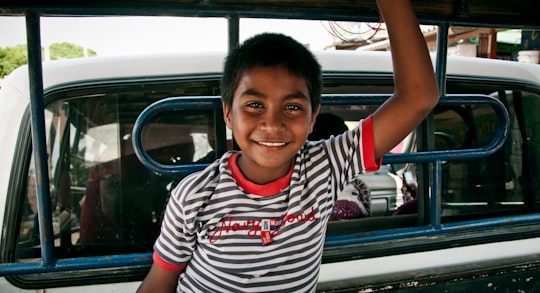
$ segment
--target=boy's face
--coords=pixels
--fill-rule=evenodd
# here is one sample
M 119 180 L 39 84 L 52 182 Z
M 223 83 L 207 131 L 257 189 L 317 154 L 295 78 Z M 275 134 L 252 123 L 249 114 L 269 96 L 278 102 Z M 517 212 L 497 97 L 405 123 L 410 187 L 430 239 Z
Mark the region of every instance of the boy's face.
M 236 141 L 242 152 L 239 162 L 240 169 L 247 178 L 256 183 L 262 184 L 270 182 L 285 175 L 289 170 L 296 152 L 302 147 L 313 127 L 319 109 L 311 109 L 310 97 L 306 82 L 303 78 L 289 74 L 286 68 L 279 66 L 273 67 L 255 67 L 243 75 L 235 91 L 231 108 L 223 104 L 224 117 L 227 125 L 232 131 Z

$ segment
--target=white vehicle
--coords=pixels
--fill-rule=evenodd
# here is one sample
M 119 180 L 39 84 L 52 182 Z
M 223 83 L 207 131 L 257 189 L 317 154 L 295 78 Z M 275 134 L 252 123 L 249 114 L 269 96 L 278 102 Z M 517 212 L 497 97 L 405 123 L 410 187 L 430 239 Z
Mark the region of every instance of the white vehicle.
M 132 141 L 133 126 L 141 111 L 154 102 L 171 97 L 197 97 L 202 101 L 214 101 L 219 93 L 219 80 L 224 53 L 198 54 L 76 59 L 43 63 L 45 118 L 50 185 L 50 200 L 56 270 L 34 265 L 44 257 L 39 235 L 29 107 L 28 67 L 21 67 L 6 78 L 0 91 L 1 108 L 0 218 L 2 222 L 1 262 L 13 262 L 28 274 L 22 275 L 7 273 L 6 267 L 1 268 L 0 292 L 133 292 L 149 268 L 153 243 L 159 231 L 160 218 L 172 185 L 187 172 L 192 172 L 233 146 L 221 117 L 221 110 L 211 105 L 200 109 L 165 111 L 147 124 L 141 136 L 143 147 L 156 162 L 181 168 L 176 178 L 157 175 L 143 166 L 135 156 Z M 372 200 L 372 217 L 330 222 L 319 282 L 319 291 L 412 289 L 437 290 L 451 286 L 458 288 L 519 288 L 525 291 L 540 287 L 540 191 L 536 183 L 540 178 L 540 135 L 537 130 L 540 110 L 540 65 L 472 58 L 449 58 L 447 65 L 447 94 L 480 95 L 487 101 L 471 104 L 466 96 L 460 103 L 438 105 L 429 121 L 404 141 L 397 153 L 429 149 L 438 151 L 481 150 L 492 141 L 502 126 L 488 101 L 496 100 L 507 109 L 510 124 L 501 148 L 487 157 L 465 160 L 443 160 L 439 164 L 415 163 L 387 163 L 379 172 L 360 178 Z M 325 51 L 316 53 L 324 69 L 324 94 L 391 94 L 393 81 L 389 53 Z M 328 96 L 321 111 L 337 114 L 350 124 L 372 112 L 375 106 L 350 96 L 338 105 Z M 409 215 L 391 216 L 402 200 L 401 175 L 412 168 L 418 179 L 418 212 Z

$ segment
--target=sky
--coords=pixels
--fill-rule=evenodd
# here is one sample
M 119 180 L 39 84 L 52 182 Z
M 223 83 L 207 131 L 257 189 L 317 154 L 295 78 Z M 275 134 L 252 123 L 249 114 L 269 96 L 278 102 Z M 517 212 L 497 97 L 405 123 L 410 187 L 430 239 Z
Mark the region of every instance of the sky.
M 68 42 L 94 50 L 98 56 L 106 56 L 191 51 L 210 51 L 227 49 L 227 21 L 223 18 L 150 17 L 80 17 L 76 18 L 54 17 L 42 17 L 41 22 L 41 39 L 42 45 L 49 45 L 55 43 Z M 269 31 L 285 33 L 314 49 L 321 49 L 334 41 L 331 35 L 326 31 L 324 23 L 320 21 L 240 19 L 240 41 L 258 32 Z M 26 38 L 24 17 L 0 17 L 0 47 L 8 47 L 26 43 Z
M 228 42 L 227 37 L 227 21 L 223 18 L 152 17 L 124 17 L 41 17 L 41 36 L 42 46 L 47 46 L 55 43 L 68 42 L 94 50 L 98 56 L 107 56 L 141 54 L 195 51 L 226 51 Z M 312 20 L 294 20 L 240 19 L 240 42 L 251 36 L 264 31 L 280 32 L 287 34 L 313 49 L 323 49 L 337 40 L 328 32 L 331 25 L 327 22 Z M 26 43 L 25 25 L 24 17 L 9 17 L 0 17 L 0 47 L 10 47 Z M 510 37 L 519 41 L 521 34 L 506 34 L 499 33 L 497 38 Z M 366 32 L 365 28 L 360 25 L 354 30 Z M 368 30 L 367 34 L 372 35 Z

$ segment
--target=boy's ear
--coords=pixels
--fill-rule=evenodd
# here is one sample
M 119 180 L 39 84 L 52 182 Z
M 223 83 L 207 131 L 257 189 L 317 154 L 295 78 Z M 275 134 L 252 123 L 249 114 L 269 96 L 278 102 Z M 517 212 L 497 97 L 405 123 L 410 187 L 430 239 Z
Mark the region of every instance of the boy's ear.
M 232 129 L 231 125 L 230 110 L 230 109 L 226 103 L 222 101 L 222 107 L 224 120 L 226 124 L 226 126 L 230 129 Z

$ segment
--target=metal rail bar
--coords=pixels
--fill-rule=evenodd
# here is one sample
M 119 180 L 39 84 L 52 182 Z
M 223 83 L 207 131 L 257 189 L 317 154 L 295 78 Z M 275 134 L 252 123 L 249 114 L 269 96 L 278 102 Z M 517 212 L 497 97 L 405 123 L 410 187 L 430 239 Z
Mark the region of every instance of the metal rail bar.
M 204 169 L 208 164 L 173 165 L 167 165 L 156 162 L 144 149 L 142 141 L 142 132 L 144 127 L 153 117 L 162 112 L 180 110 L 197 110 L 208 109 L 221 110 L 221 100 L 219 96 L 208 96 L 205 97 L 171 98 L 165 99 L 155 102 L 143 110 L 135 122 L 132 133 L 133 137 L 132 140 L 135 153 L 140 162 L 148 169 L 157 174 L 175 177 L 182 177 L 194 172 Z
M 442 200 L 442 160 L 438 160 L 432 163 L 432 169 L 433 179 L 430 197 L 429 206 L 430 206 L 429 213 L 429 223 L 433 228 L 438 229 L 441 227 L 442 210 L 441 206 Z
M 482 220 L 468 221 L 455 223 L 441 224 L 440 227 L 427 226 L 403 228 L 390 230 L 365 233 L 359 233 L 336 236 L 330 236 L 326 238 L 325 247 L 329 248 L 331 247 L 351 245 L 401 239 L 419 237 L 426 237 L 451 234 L 457 231 L 463 232 L 470 231 L 508 226 L 509 224 L 516 225 L 525 225 L 531 223 L 538 223 L 540 220 L 540 214 L 534 214 L 530 215 L 525 215 L 495 218 L 488 221 Z M 33 262 L 0 264 L 0 276 L 12 276 L 17 275 L 73 271 L 91 269 L 114 268 L 148 265 L 152 263 L 152 252 L 145 253 L 89 257 L 83 257 L 71 259 L 64 259 L 56 261 L 54 266 L 46 266 L 40 262 Z
M 429 208 L 427 215 L 429 218 L 429 224 L 435 227 L 440 227 L 441 221 L 441 208 L 440 204 L 442 199 L 442 160 L 436 160 L 431 165 L 432 172 L 427 172 L 427 174 L 424 178 L 429 185 L 427 186 L 423 185 L 424 191 L 430 196 L 427 198 L 425 197 L 420 200 L 424 202 L 429 199 Z M 435 72 L 439 90 L 439 94 L 444 96 L 446 93 L 446 73 L 448 49 L 449 25 L 448 23 L 442 23 L 438 25 L 437 38 L 437 52 L 435 68 Z M 433 133 L 435 130 L 433 118 L 433 113 L 431 113 L 428 120 L 426 118 L 424 133 Z M 424 137 L 425 146 L 424 150 L 429 150 L 434 149 L 435 142 L 433 136 Z M 422 170 L 427 170 L 429 166 L 424 166 Z M 424 207 L 425 203 L 421 206 Z
M 448 50 L 449 25 L 448 23 L 447 23 L 442 23 L 438 25 L 437 38 L 437 51 L 436 62 L 435 66 L 436 76 L 439 88 L 439 93 L 443 96 L 446 92 L 446 70 Z
M 442 161 L 463 160 L 481 158 L 492 154 L 504 145 L 509 131 L 509 116 L 503 104 L 496 99 L 486 95 L 449 95 L 440 100 L 439 105 L 485 104 L 491 106 L 495 111 L 498 127 L 493 139 L 487 146 L 481 148 L 437 151 L 428 151 L 400 154 L 388 154 L 383 157 L 383 164 L 400 163 L 424 163 Z M 145 125 L 153 118 L 161 112 L 177 110 L 216 109 L 221 109 L 220 96 L 205 96 L 203 97 L 175 97 L 161 100 L 154 103 L 143 110 L 135 122 L 132 137 L 135 154 L 145 167 L 158 174 L 176 177 L 184 176 L 194 171 L 203 169 L 206 165 L 202 164 L 196 165 L 167 165 L 156 162 L 144 149 L 142 142 L 142 132 Z M 344 94 L 342 95 L 323 95 L 322 105 L 375 105 L 382 104 L 390 95 L 366 95 Z
M 340 235 L 327 237 L 325 243 L 325 247 L 333 247 L 376 242 L 418 237 L 430 237 L 440 235 L 451 234 L 457 232 L 477 231 L 480 229 L 487 229 L 501 227 L 508 227 L 508 225 L 524 225 L 540 222 L 540 214 L 527 214 L 529 215 L 505 216 L 506 217 L 493 218 L 488 221 L 484 220 L 475 220 L 440 224 L 440 226 L 436 227 L 430 225 L 426 226 L 402 228 L 398 229 L 371 232 Z
M 240 20 L 238 16 L 239 15 L 230 15 L 228 18 L 228 49 L 229 51 L 239 46 L 240 40 Z
M 40 262 L 32 262 L 0 264 L 0 276 L 10 276 L 28 274 L 35 274 L 57 272 L 75 271 L 80 270 L 86 270 L 100 268 L 116 268 L 121 267 L 147 265 L 152 263 L 152 253 L 147 253 L 127 254 L 106 256 L 84 257 L 69 259 L 56 260 L 53 265 L 46 265 Z
M 55 262 L 53 251 L 54 240 L 53 231 L 49 182 L 48 163 L 48 158 L 46 144 L 45 124 L 44 109 L 42 69 L 41 58 L 40 24 L 39 15 L 29 10 L 26 15 L 28 51 L 29 80 L 30 86 L 30 105 L 32 137 L 34 157 L 38 215 L 42 256 L 42 260 L 45 267 L 51 265 Z
M 80 2 L 69 6 L 66 2 L 53 5 L 48 4 L 34 5 L 26 5 L 18 3 L 0 3 L 0 15 L 23 15 L 27 10 L 31 9 L 44 16 L 165 16 L 206 17 L 227 17 L 234 14 L 241 18 L 257 18 L 298 19 L 344 21 L 360 21 L 377 22 L 379 18 L 372 6 L 364 5 L 355 9 L 336 8 L 332 9 L 328 8 L 324 9 L 313 7 L 299 6 L 292 9 L 279 5 L 255 5 L 247 2 L 242 5 L 232 5 L 215 4 L 209 5 L 204 0 L 201 5 L 193 4 L 157 3 L 150 5 L 139 5 L 126 3 L 92 2 L 82 6 Z M 433 14 L 433 10 L 425 10 L 417 12 L 417 17 L 422 24 L 437 25 L 442 22 L 458 26 L 480 27 L 539 28 L 540 22 L 530 13 L 520 18 L 515 15 L 502 16 L 477 16 L 470 13 L 465 17 L 458 14 Z M 531 11 L 536 11 L 539 6 L 535 1 L 530 1 Z
M 98 5 L 83 7 L 64 6 L 48 7 L 44 5 L 32 8 L 20 6 L 7 7 L 0 5 L 0 15 L 18 14 L 26 14 L 30 78 L 32 135 L 34 150 L 36 173 L 37 195 L 42 256 L 42 261 L 0 264 L 0 276 L 58 272 L 92 269 L 147 265 L 152 262 L 151 253 L 114 255 L 55 260 L 51 208 L 44 117 L 43 90 L 41 63 L 39 16 L 50 16 L 159 15 L 210 17 L 229 17 L 229 27 L 236 31 L 238 17 L 262 17 L 354 21 L 378 21 L 378 14 L 363 12 L 324 11 L 317 9 L 298 9 L 285 11 L 281 8 L 266 8 L 245 6 L 214 6 L 210 9 L 204 9 L 200 6 L 143 5 L 139 8 L 108 4 L 102 7 Z M 508 114 L 502 105 L 497 100 L 484 96 L 444 96 L 444 88 L 446 61 L 446 45 L 447 29 L 450 24 L 466 26 L 520 26 L 524 24 L 508 22 L 489 23 L 485 21 L 455 17 L 431 18 L 427 16 L 419 16 L 420 23 L 440 25 L 443 32 L 438 38 L 442 45 L 438 45 L 437 76 L 443 95 L 439 105 L 487 103 L 493 106 L 498 118 L 499 127 L 494 139 L 487 147 L 471 150 L 428 152 L 421 152 L 403 155 L 386 155 L 382 163 L 415 162 L 435 162 L 433 169 L 440 181 L 440 161 L 445 160 L 458 160 L 476 158 L 489 155 L 501 147 L 508 134 Z M 344 235 L 327 238 L 326 247 L 333 246 L 448 233 L 458 230 L 462 230 L 495 227 L 510 223 L 525 224 L 540 221 L 540 215 L 531 215 L 503 218 L 487 221 L 477 221 L 448 224 L 440 224 L 440 217 L 436 212 L 430 221 L 431 225 L 370 233 L 370 237 L 359 237 L 355 235 Z M 136 154 L 146 167 L 157 173 L 174 176 L 183 175 L 202 169 L 206 164 L 183 166 L 169 166 L 158 164 L 149 157 L 138 138 L 146 122 L 157 112 L 175 109 L 179 106 L 183 109 L 217 109 L 222 106 L 219 97 L 206 97 L 202 98 L 175 98 L 169 99 L 144 111 L 137 121 L 133 136 Z M 345 95 L 326 95 L 323 100 L 325 104 L 350 104 L 353 100 L 360 104 L 380 104 L 389 96 Z M 235 44 L 237 36 L 231 34 L 230 45 Z M 527 24 L 532 27 L 540 27 L 538 23 Z M 435 199 L 431 205 L 439 204 Z M 440 194 L 440 190 L 435 190 L 435 194 Z

